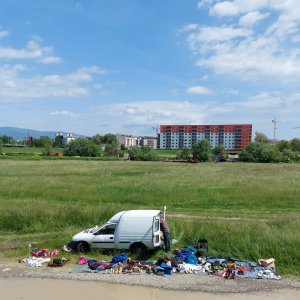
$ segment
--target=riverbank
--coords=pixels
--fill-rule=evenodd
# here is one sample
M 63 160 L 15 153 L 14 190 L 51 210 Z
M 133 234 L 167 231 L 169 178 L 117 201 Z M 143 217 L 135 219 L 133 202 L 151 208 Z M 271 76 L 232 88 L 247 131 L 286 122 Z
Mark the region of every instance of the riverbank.
M 28 267 L 23 263 L 11 260 L 1 260 L 0 265 L 0 280 L 7 280 L 21 279 L 51 279 L 71 281 L 87 281 L 116 284 L 120 285 L 133 286 L 148 287 L 165 290 L 183 291 L 190 292 L 215 293 L 229 294 L 234 293 L 247 293 L 268 292 L 280 290 L 296 290 L 300 293 L 300 280 L 294 277 L 284 278 L 280 280 L 254 279 L 246 279 L 238 278 L 231 280 L 227 280 L 221 277 L 210 275 L 180 274 L 176 273 L 170 276 L 162 276 L 151 274 L 109 274 L 87 273 L 70 273 L 73 266 L 72 261 L 60 268 L 52 268 L 45 266 L 34 268 Z
M 68 300 L 70 299 L 75 300 L 90 299 L 88 300 L 108 299 L 137 300 L 143 298 L 143 300 L 160 300 L 165 299 L 180 300 L 184 298 L 186 300 L 195 300 L 197 299 L 210 300 L 283 300 L 287 299 L 292 300 L 299 300 L 299 290 L 287 289 L 265 293 L 245 294 L 210 294 L 198 292 L 188 292 L 164 290 L 156 288 L 135 287 L 98 282 L 80 282 L 61 280 L 60 281 L 48 279 L 0 279 L 0 283 L 1 295 L 3 299 L 18 300 L 20 299 L 25 300 L 53 300 L 54 297 L 60 299 Z

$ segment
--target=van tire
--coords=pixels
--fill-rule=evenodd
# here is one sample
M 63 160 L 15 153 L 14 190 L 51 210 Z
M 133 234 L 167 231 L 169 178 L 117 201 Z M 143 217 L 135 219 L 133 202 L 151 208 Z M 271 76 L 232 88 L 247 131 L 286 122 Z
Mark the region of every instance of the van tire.
M 135 255 L 140 256 L 144 255 L 147 251 L 147 250 L 146 246 L 142 243 L 135 243 L 130 246 L 130 252 Z
M 84 242 L 79 242 L 76 247 L 76 249 L 78 252 L 85 253 L 89 251 L 90 249 L 90 247 L 88 243 Z

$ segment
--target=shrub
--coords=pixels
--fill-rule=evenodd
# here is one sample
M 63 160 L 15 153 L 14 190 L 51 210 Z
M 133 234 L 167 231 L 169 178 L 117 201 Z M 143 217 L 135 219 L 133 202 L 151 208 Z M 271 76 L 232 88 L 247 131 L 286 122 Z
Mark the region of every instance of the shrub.
M 246 147 L 242 150 L 239 156 L 239 160 L 246 162 L 260 162 L 264 163 L 269 162 L 278 162 L 282 161 L 282 156 L 280 152 L 277 147 L 271 144 L 266 143 L 262 142 L 252 142 Z
M 53 147 L 51 145 L 47 144 L 46 144 L 44 149 L 42 153 L 43 156 L 50 156 L 52 155 Z
M 94 143 L 93 141 L 83 138 L 77 138 L 69 143 L 65 148 L 64 151 L 64 155 L 69 156 L 81 156 L 96 157 L 101 155 L 101 151 L 99 146 Z
M 211 158 L 211 146 L 209 142 L 205 139 L 198 142 L 193 145 L 192 150 L 193 158 L 198 160 L 201 162 L 209 161 Z
M 161 159 L 154 151 L 150 151 L 146 153 L 142 155 L 141 154 L 140 160 L 145 161 L 160 161 Z

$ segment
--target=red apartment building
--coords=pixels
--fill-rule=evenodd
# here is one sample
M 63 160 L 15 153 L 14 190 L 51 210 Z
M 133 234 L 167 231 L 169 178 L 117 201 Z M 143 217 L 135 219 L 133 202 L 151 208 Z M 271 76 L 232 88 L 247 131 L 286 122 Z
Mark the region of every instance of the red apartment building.
M 176 149 L 191 148 L 193 144 L 201 140 L 205 139 L 209 141 L 212 148 L 214 148 L 219 145 L 223 145 L 226 150 L 240 151 L 250 143 L 252 138 L 252 124 L 228 124 L 224 125 L 160 125 L 159 142 L 159 149 Z

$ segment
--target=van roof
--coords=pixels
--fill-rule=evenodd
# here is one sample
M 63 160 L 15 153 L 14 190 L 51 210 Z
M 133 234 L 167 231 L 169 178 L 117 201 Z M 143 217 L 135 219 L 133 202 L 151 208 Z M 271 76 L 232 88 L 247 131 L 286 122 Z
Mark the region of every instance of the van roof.
M 127 211 L 122 211 L 114 215 L 108 222 L 113 223 L 117 223 L 119 222 L 122 215 L 125 214 L 127 218 L 128 217 L 136 216 L 141 217 L 153 217 L 158 215 L 158 214 L 162 212 L 159 210 L 131 210 Z
M 162 212 L 159 210 L 130 210 L 125 212 L 126 216 L 135 216 L 144 217 L 148 216 L 148 217 L 152 216 L 156 216 L 160 213 Z

